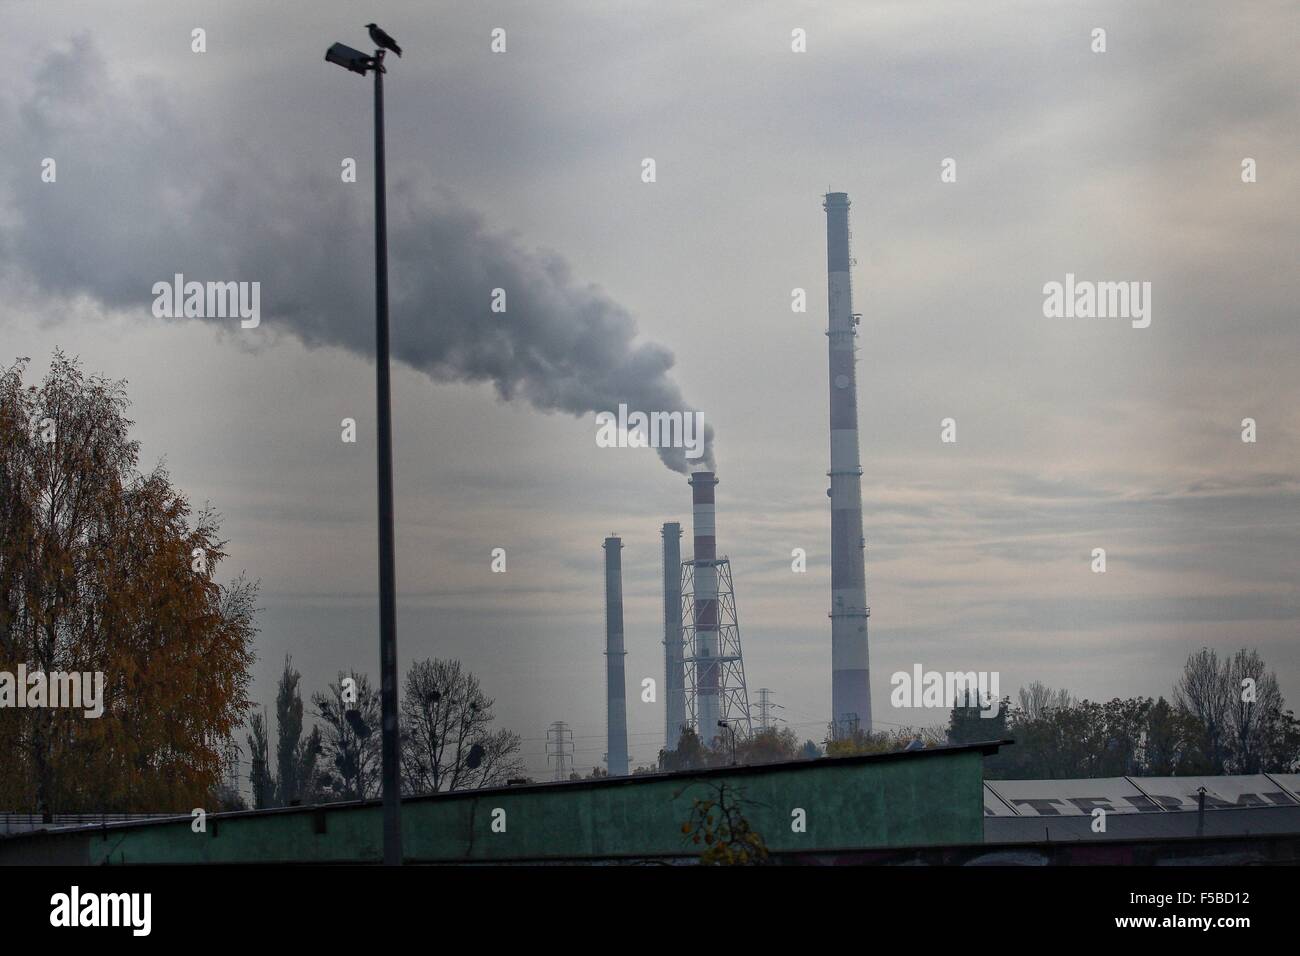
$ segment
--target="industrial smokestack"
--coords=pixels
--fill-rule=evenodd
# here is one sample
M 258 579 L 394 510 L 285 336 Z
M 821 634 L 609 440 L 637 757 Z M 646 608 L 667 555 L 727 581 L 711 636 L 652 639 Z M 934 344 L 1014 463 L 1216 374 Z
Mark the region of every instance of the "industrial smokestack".
M 662 530 L 663 544 L 664 646 L 665 668 L 665 749 L 671 751 L 677 748 L 683 728 L 687 724 L 682 635 L 681 555 L 680 541 L 682 533 L 680 522 L 664 523 Z
M 829 342 L 831 465 L 828 495 L 831 499 L 832 655 L 832 719 L 835 737 L 851 734 L 855 727 L 871 731 L 871 713 L 864 549 L 855 370 L 856 339 L 858 316 L 853 313 L 850 273 L 849 199 L 846 193 L 827 193 L 824 203 L 827 219 L 829 325 L 827 333 Z
M 696 671 L 696 712 L 699 736 L 707 744 L 720 732 L 717 724 L 720 714 L 718 655 L 719 646 L 714 488 L 718 482 L 712 471 L 698 471 L 693 473 L 688 482 L 692 488 L 694 536 L 693 557 L 695 645 L 693 649 Z
M 607 720 L 607 767 L 610 777 L 628 775 L 628 761 L 625 691 L 625 656 L 621 569 L 621 537 L 611 536 L 604 539 L 606 596 Z

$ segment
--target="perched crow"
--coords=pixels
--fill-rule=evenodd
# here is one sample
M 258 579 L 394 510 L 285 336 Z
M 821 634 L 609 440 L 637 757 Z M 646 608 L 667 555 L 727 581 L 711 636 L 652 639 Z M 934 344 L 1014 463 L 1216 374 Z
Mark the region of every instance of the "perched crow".
M 390 50 L 401 58 L 402 50 L 388 34 L 374 23 L 370 23 L 366 25 L 372 40 L 377 46 L 385 49 Z

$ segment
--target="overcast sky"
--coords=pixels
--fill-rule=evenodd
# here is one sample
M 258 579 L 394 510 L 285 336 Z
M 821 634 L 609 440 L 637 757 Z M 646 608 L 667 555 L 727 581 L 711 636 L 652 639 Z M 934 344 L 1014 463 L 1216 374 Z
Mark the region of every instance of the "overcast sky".
M 594 411 L 622 399 L 697 407 L 715 432 L 719 550 L 732 558 L 749 689 L 771 687 L 800 735 L 821 740 L 830 711 L 829 526 L 824 191 L 851 195 L 856 309 L 862 313 L 859 390 L 875 724 L 942 723 L 944 713 L 892 709 L 888 677 L 897 670 L 996 670 L 1005 694 L 1034 679 L 1092 698 L 1169 694 L 1183 658 L 1202 645 L 1259 648 L 1292 705 L 1300 703 L 1300 324 L 1297 313 L 1297 10 L 1293 3 L 790 2 L 518 3 L 9 2 L 0 48 L 11 67 L 0 102 L 0 359 L 30 354 L 35 378 L 59 345 L 95 372 L 127 379 L 145 469 L 164 459 L 177 486 L 225 514 L 229 578 L 242 569 L 262 583 L 254 698 L 270 706 L 282 657 L 291 652 L 310 692 L 350 666 L 377 676 L 370 82 L 322 62 L 331 41 L 367 47 L 363 23 L 375 19 L 405 48 L 387 76 L 400 661 L 458 656 L 496 699 L 499 722 L 523 735 L 530 773 L 545 777 L 545 727 L 567 720 L 584 769 L 604 755 L 603 536 L 623 535 L 632 765 L 650 763 L 662 743 L 662 705 L 639 702 L 641 678 L 662 679 L 659 525 L 689 518 L 689 487 L 650 450 L 597 448 Z M 261 282 L 262 323 L 153 317 L 151 286 L 180 272 L 193 279 Z M 1079 279 L 1151 282 L 1151 321 L 1044 318 L 1043 284 Z M 341 418 L 358 420 L 358 443 L 340 442 Z M 791 312 L 791 289 L 808 289 L 808 313 Z M 497 286 L 510 296 L 505 316 L 487 309 Z M 807 550 L 808 573 L 791 573 L 791 549 Z M 492 28 L 506 29 L 507 53 L 489 51 Z M 944 417 L 957 420 L 957 443 L 939 441 Z M 957 183 L 939 181 L 943 158 L 956 159 Z M 1244 417 L 1257 419 L 1258 442 L 1240 441 Z M 339 164 L 355 157 L 359 181 L 343 183 Z M 1091 52 L 1093 27 L 1106 29 L 1107 53 Z M 507 573 L 489 572 L 496 547 L 507 550 Z M 793 29 L 807 30 L 807 53 L 791 52 Z M 57 160 L 57 182 L 41 182 L 43 158 Z M 1096 547 L 1107 549 L 1107 573 L 1089 569 Z M 1244 157 L 1257 161 L 1258 182 L 1242 183 Z M 641 182 L 643 158 L 656 159 L 657 182 Z M 206 53 L 191 52 L 193 28 L 206 30 Z

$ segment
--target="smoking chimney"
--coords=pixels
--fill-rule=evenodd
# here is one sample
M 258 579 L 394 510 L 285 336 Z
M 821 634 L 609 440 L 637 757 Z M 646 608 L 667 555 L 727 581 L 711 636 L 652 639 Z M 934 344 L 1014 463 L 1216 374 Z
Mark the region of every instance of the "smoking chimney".
M 870 612 L 866 602 L 864 548 L 855 371 L 856 340 L 858 316 L 853 313 L 850 273 L 849 222 L 850 201 L 846 193 L 827 193 L 824 203 L 827 219 L 829 326 L 829 398 L 831 441 L 830 497 L 831 501 L 832 654 L 832 718 L 835 737 L 851 734 L 855 727 L 871 731 L 871 714 L 867 620 Z
M 683 728 L 687 724 L 682 634 L 681 553 L 680 541 L 682 533 L 680 522 L 664 523 L 662 530 L 663 543 L 664 650 L 665 668 L 665 749 L 672 751 L 677 748 Z
M 707 744 L 720 732 L 717 724 L 720 714 L 718 655 L 719 649 L 714 489 L 718 482 L 712 471 L 698 471 L 693 473 L 688 482 L 692 488 L 694 533 L 693 552 L 695 645 L 693 650 L 696 672 L 696 714 L 700 739 Z
M 603 545 L 605 552 L 607 664 L 607 767 L 610 777 L 628 775 L 628 761 L 625 692 L 625 652 L 623 622 L 621 558 L 622 541 L 617 535 L 605 538 Z

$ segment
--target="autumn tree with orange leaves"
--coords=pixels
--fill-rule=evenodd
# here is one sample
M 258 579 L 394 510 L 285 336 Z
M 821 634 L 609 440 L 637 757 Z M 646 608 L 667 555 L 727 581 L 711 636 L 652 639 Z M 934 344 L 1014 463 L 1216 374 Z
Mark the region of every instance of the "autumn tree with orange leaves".
M 77 361 L 56 351 L 41 386 L 23 384 L 28 358 L 0 370 L 0 672 L 96 672 L 104 674 L 103 715 L 95 719 L 70 708 L 0 708 L 0 810 L 52 813 L 96 811 L 185 810 L 204 805 L 222 777 L 222 748 L 243 719 L 252 653 L 256 586 L 242 577 L 223 587 L 213 578 L 227 543 L 219 538 L 219 516 L 208 507 L 196 513 L 160 465 L 147 474 L 138 472 L 139 443 L 130 439 L 124 383 L 83 374 Z

